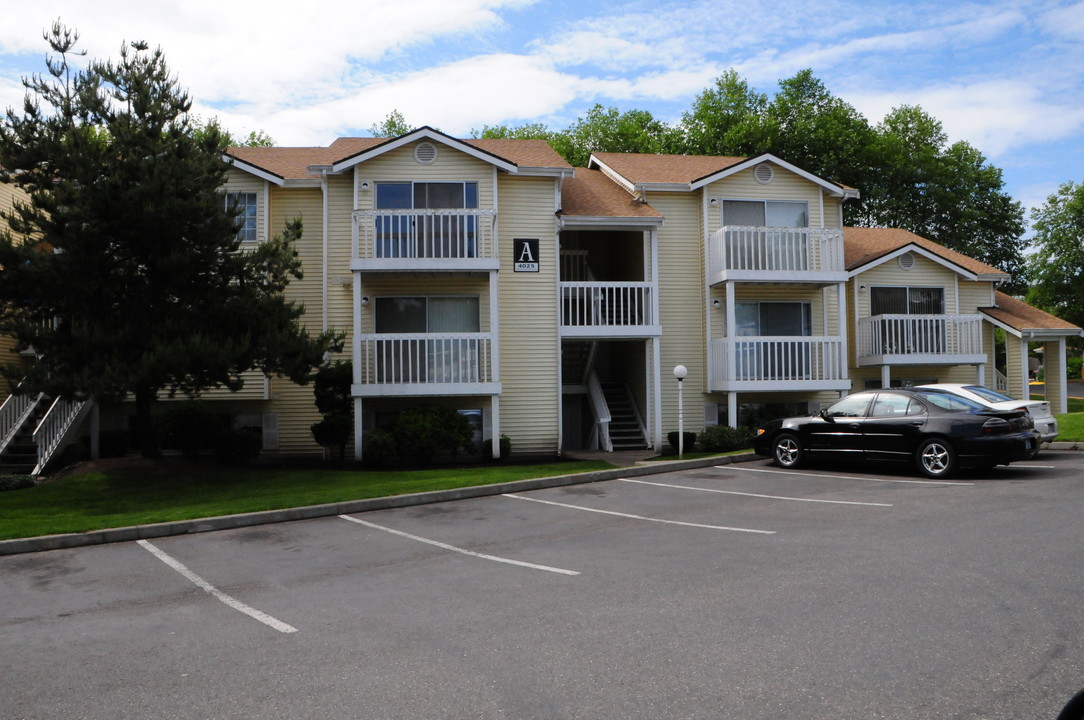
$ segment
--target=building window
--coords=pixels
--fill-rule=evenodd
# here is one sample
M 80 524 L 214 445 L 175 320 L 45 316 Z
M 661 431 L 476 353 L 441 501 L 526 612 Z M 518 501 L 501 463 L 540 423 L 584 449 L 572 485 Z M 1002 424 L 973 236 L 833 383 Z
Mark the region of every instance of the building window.
M 944 289 L 940 287 L 889 287 L 872 287 L 870 296 L 871 308 L 871 315 L 894 314 L 914 314 L 918 315 L 943 314 L 944 310 Z
M 479 298 L 475 296 L 454 296 L 432 297 L 377 297 L 375 303 L 375 333 L 456 333 L 479 332 L 480 325 L 479 310 Z
M 727 226 L 786 227 L 808 227 L 808 205 L 804 202 L 725 200 L 723 204 L 722 225 Z
M 375 217 L 377 258 L 477 258 L 477 219 L 473 213 L 447 212 L 457 210 L 469 210 L 478 208 L 478 182 L 377 182 L 375 199 L 376 209 L 390 212 Z
M 225 197 L 225 206 L 227 213 L 237 213 L 236 220 L 238 226 L 237 239 L 242 242 L 257 242 L 257 193 L 227 193 Z

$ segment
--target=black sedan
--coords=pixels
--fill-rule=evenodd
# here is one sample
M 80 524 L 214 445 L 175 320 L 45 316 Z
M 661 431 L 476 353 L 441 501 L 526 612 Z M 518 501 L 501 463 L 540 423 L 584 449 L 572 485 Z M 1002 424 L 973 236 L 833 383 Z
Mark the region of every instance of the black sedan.
M 1033 457 L 1039 450 L 1040 437 L 1026 413 L 1021 411 L 998 411 L 958 396 L 932 390 L 873 390 L 848 395 L 815 416 L 773 420 L 760 427 L 754 440 L 756 454 L 773 458 L 777 465 L 787 468 L 795 467 L 810 458 L 913 462 L 922 474 L 931 478 L 946 478 L 959 467 L 987 468 Z

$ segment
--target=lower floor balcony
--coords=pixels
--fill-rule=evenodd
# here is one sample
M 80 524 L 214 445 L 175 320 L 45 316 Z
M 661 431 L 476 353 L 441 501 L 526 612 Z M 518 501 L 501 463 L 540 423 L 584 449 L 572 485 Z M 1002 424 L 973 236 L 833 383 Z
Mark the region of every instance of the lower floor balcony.
M 493 356 L 493 342 L 490 333 L 410 333 L 400 334 L 380 333 L 360 336 L 355 342 L 355 383 L 352 389 L 354 397 L 469 395 L 495 395 L 500 393 L 500 383 L 496 381 L 496 361 Z
M 624 338 L 643 338 L 661 335 L 661 330 L 655 317 L 654 298 L 655 284 L 650 282 L 561 282 L 561 337 Z
M 988 362 L 983 346 L 982 328 L 983 318 L 979 315 L 939 314 L 884 314 L 858 319 L 856 343 L 857 366 L 895 365 L 979 364 Z
M 844 391 L 850 389 L 850 381 L 847 377 L 843 338 L 832 336 L 747 336 L 712 340 L 709 346 L 709 392 L 829 390 Z

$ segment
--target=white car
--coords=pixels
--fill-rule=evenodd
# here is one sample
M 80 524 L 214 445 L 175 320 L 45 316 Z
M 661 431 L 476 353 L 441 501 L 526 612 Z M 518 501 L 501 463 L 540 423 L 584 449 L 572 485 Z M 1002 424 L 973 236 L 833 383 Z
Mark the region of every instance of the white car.
M 1049 402 L 1036 400 L 1016 400 L 1001 393 L 982 386 L 951 383 L 925 384 L 916 389 L 933 389 L 966 398 L 998 410 L 1024 410 L 1031 416 L 1035 429 L 1040 432 L 1042 442 L 1051 442 L 1058 436 L 1057 420 L 1052 415 Z

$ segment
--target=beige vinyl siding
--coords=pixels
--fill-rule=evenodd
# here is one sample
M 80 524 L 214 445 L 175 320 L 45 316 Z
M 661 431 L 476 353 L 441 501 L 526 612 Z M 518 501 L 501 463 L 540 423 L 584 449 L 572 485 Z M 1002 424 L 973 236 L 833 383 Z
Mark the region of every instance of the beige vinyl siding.
M 753 169 L 746 170 L 709 185 L 704 189 L 705 197 L 723 200 L 774 200 L 794 202 L 806 202 L 808 207 L 808 222 L 810 227 L 840 227 L 838 200 L 827 196 L 818 185 L 778 166 L 773 166 L 775 171 L 773 181 L 767 185 L 757 182 L 753 175 Z M 708 208 L 708 233 L 714 232 L 722 226 L 722 201 L 717 206 Z M 658 209 L 656 202 L 659 195 L 652 195 L 652 204 Z
M 500 367 L 502 387 L 500 401 L 500 432 L 511 437 L 513 453 L 551 453 L 557 450 L 559 438 L 558 427 L 560 391 L 559 383 L 560 347 L 557 322 L 557 291 L 558 271 L 555 179 L 501 176 L 499 181 L 498 236 L 501 270 L 499 274 Z M 514 238 L 537 238 L 539 242 L 539 273 L 514 272 Z
M 677 383 L 672 374 L 672 369 L 679 364 L 687 366 L 688 375 L 684 383 L 685 423 L 686 432 L 699 432 L 703 425 L 702 403 L 707 385 L 705 334 L 705 313 L 704 246 L 701 222 L 701 198 L 695 194 L 652 193 L 648 202 L 667 219 L 658 232 L 660 322 L 663 329 L 660 352 L 661 409 L 663 438 L 678 427 L 678 408 Z
M 302 263 L 303 279 L 292 281 L 287 290 L 287 297 L 304 304 L 306 311 L 300 322 L 313 334 L 321 332 L 323 259 L 323 204 L 321 188 L 276 188 L 271 193 L 271 228 L 274 235 L 280 234 L 288 219 L 301 216 L 303 224 L 303 235 L 296 248 Z M 321 418 L 315 407 L 311 386 L 299 386 L 282 377 L 276 377 L 271 379 L 271 400 L 265 411 L 278 414 L 279 452 L 288 454 L 297 453 L 319 453 L 321 449 L 312 438 L 310 426 Z
M 359 193 L 357 207 L 361 209 L 372 209 L 375 201 L 375 188 L 372 183 L 385 181 L 478 182 L 479 208 L 492 208 L 494 204 L 493 189 L 493 166 L 452 148 L 435 143 L 438 153 L 436 161 L 430 164 L 420 164 L 414 158 L 414 148 L 420 143 L 413 143 L 374 158 L 357 166 Z M 359 190 L 363 181 L 370 181 L 369 191 Z
M 25 202 L 28 196 L 15 185 L 0 182 L 0 210 L 7 212 L 13 211 L 15 201 Z M 12 352 L 15 346 L 15 339 L 9 336 L 0 336 L 0 365 L 18 364 L 23 361 L 21 357 Z M 0 376 L 0 404 L 10 392 L 10 388 L 4 379 Z M 0 220 L 0 230 L 5 231 L 9 229 L 6 223 Z M 2 269 L 0 269 L 0 278 L 2 278 Z
M 241 170 L 231 169 L 228 174 L 228 178 L 223 193 L 255 193 L 257 197 L 257 239 L 263 241 L 268 238 L 267 217 L 266 209 L 268 183 L 264 180 Z
M 352 284 L 357 278 L 351 274 L 350 265 L 352 253 L 352 222 L 354 177 L 351 173 L 328 177 L 328 244 L 329 248 L 327 300 L 328 304 L 328 329 L 347 333 L 346 356 L 349 357 L 352 337 L 353 313 L 353 295 Z M 315 329 L 315 306 L 310 312 L 314 316 L 309 322 L 310 329 Z M 306 269 L 306 278 L 317 271 Z
M 980 307 L 990 307 L 994 305 L 992 283 L 985 281 L 972 281 L 962 278 L 958 279 L 959 312 L 965 314 L 977 314 Z
M 957 312 L 957 273 L 942 265 L 917 254 L 914 254 L 915 264 L 910 270 L 903 270 L 895 258 L 889 260 L 856 276 L 852 282 L 860 287 L 865 285 L 866 291 L 859 290 L 856 298 L 852 294 L 858 318 L 870 317 L 870 288 L 877 286 L 944 287 L 944 307 L 946 313 L 952 314 Z M 974 312 L 974 308 L 968 309 L 961 308 L 961 312 L 966 314 Z

